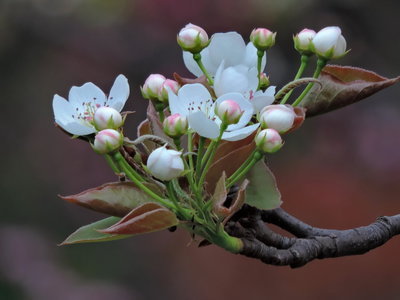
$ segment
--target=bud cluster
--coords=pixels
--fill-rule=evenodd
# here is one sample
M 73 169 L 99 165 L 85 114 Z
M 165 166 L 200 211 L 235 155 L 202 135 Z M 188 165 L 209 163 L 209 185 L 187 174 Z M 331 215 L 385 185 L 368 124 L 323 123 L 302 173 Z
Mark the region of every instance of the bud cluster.
M 157 100 L 161 102 L 168 102 L 168 90 L 170 90 L 176 94 L 178 91 L 180 86 L 179 86 L 178 82 L 174 81 L 175 80 L 168 79 L 164 76 L 160 74 L 151 74 L 145 81 L 144 85 L 141 88 L 142 96 L 146 99 Z

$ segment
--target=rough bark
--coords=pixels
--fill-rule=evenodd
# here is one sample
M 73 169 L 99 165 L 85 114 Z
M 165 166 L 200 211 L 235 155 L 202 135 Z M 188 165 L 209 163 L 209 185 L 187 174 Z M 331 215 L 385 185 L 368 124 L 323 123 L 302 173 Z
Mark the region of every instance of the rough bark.
M 301 221 L 286 212 L 282 208 L 266 211 L 262 211 L 246 205 L 227 223 L 225 227 L 228 233 L 242 239 L 244 246 L 241 254 L 250 257 L 258 259 L 267 264 L 282 266 L 289 266 L 293 268 L 300 267 L 315 259 L 320 259 L 363 254 L 384 244 L 394 236 L 400 233 L 400 215 L 380 217 L 371 225 L 345 230 L 337 230 L 316 228 Z M 267 224 L 274 224 L 295 236 L 289 237 L 274 232 Z

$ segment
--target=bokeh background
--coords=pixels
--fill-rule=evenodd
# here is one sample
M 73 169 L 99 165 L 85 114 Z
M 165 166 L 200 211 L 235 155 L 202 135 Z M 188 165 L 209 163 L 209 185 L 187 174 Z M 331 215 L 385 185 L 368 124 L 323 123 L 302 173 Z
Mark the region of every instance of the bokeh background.
M 126 132 L 135 137 L 135 126 L 144 118 L 146 101 L 140 98 L 139 87 L 150 73 L 161 73 L 171 78 L 173 71 L 188 76 L 174 37 L 180 28 L 190 22 L 204 27 L 209 33 L 236 30 L 246 38 L 254 27 L 266 27 L 278 32 L 277 45 L 269 52 L 267 70 L 273 84 L 280 86 L 292 78 L 296 72 L 299 58 L 292 46 L 292 35 L 305 27 L 317 30 L 329 25 L 340 25 L 352 52 L 337 63 L 368 68 L 390 78 L 399 75 L 399 1 L 348 0 L 270 0 L 205 0 L 201 1 L 163 0 L 130 1 L 126 0 L 0 0 L 1 181 L 0 230 L 0 299 L 233 299 L 398 299 L 400 294 L 399 256 L 400 238 L 396 238 L 380 248 L 362 256 L 315 261 L 299 269 L 269 266 L 248 258 L 233 255 L 213 246 L 198 249 L 184 231 L 161 232 L 106 244 L 93 244 L 58 247 L 58 243 L 78 227 L 104 216 L 61 201 L 56 194 L 73 194 L 115 179 L 103 160 L 81 141 L 71 140 L 54 127 L 51 101 L 55 93 L 67 97 L 70 86 L 92 81 L 108 93 L 116 75 L 123 73 L 129 78 L 132 93 L 125 109 L 137 111 L 127 121 Z M 270 166 L 276 175 L 283 197 L 285 209 L 303 220 L 316 226 L 342 229 L 371 223 L 377 216 L 400 213 L 400 86 L 394 86 L 360 103 L 333 113 L 308 120 L 300 130 L 287 137 L 284 149 L 270 158 Z

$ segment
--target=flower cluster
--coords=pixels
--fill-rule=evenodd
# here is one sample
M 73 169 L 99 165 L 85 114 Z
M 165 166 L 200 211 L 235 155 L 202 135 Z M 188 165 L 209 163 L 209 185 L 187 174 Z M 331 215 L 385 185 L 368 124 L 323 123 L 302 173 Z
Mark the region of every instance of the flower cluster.
M 221 207 L 229 189 L 243 181 L 251 168 L 267 154 L 276 152 L 284 146 L 282 136 L 298 128 L 304 120 L 305 110 L 299 105 L 314 83 L 328 60 L 341 57 L 346 53 L 346 43 L 339 27 L 327 27 L 317 33 L 306 28 L 294 36 L 294 47 L 303 57 L 318 56 L 318 62 L 314 77 L 301 95 L 290 104 L 286 103 L 301 76 L 308 61 L 302 59 L 302 65 L 293 82 L 275 94 L 276 87 L 272 86 L 265 70 L 267 52 L 275 43 L 277 34 L 265 28 L 258 28 L 251 31 L 248 44 L 238 32 L 217 33 L 209 37 L 206 31 L 198 26 L 189 23 L 177 34 L 177 41 L 183 52 L 183 63 L 196 78 L 183 78 L 178 75 L 172 80 L 160 74 L 150 74 L 141 88 L 142 96 L 149 101 L 147 119 L 139 126 L 137 139 L 131 140 L 123 135 L 123 127 L 126 114 L 120 113 L 129 95 L 129 85 L 124 75 L 118 75 L 107 97 L 93 82 L 71 88 L 68 101 L 56 94 L 52 102 L 56 124 L 70 135 L 82 137 L 90 143 L 95 151 L 104 156 L 117 176 L 124 175 L 133 185 L 111 185 L 106 187 L 113 190 L 112 199 L 104 204 L 109 194 L 98 197 L 106 188 L 97 189 L 95 201 L 89 202 L 90 196 L 79 198 L 84 206 L 103 211 L 107 209 L 114 215 L 125 207 L 124 218 L 104 231 L 106 240 L 108 234 L 132 234 L 143 231 L 142 225 L 132 225 L 136 217 L 146 213 L 141 222 L 150 218 L 153 222 L 148 231 L 175 225 L 176 220 L 194 223 L 189 230 L 232 251 L 237 247 L 235 238 L 228 236 L 220 227 L 244 202 L 240 199 L 231 208 Z M 145 202 L 129 203 L 127 194 L 133 193 Z M 116 198 L 116 186 L 124 192 L 125 198 L 118 202 Z M 243 194 L 247 184 L 242 186 Z

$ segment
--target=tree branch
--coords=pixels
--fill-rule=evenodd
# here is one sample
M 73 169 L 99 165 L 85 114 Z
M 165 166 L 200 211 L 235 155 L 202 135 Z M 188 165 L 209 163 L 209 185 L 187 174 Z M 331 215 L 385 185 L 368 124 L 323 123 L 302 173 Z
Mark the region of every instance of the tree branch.
M 316 228 L 301 221 L 287 213 L 282 208 L 266 211 L 262 211 L 246 205 L 226 224 L 226 229 L 229 234 L 241 238 L 244 244 L 241 254 L 250 257 L 258 259 L 267 264 L 283 266 L 300 267 L 315 259 L 320 259 L 362 254 L 382 245 L 396 235 L 400 234 L 400 215 L 379 218 L 370 225 L 347 230 L 336 230 Z M 267 224 L 273 224 L 296 236 L 294 237 L 287 237 L 273 231 Z

